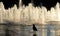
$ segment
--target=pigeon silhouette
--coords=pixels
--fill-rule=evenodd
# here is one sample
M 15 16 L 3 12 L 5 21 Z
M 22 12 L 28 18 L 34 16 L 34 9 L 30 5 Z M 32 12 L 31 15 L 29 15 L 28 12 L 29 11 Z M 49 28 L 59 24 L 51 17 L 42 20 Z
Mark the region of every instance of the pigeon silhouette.
M 33 23 L 33 31 L 37 31 L 37 29 Z

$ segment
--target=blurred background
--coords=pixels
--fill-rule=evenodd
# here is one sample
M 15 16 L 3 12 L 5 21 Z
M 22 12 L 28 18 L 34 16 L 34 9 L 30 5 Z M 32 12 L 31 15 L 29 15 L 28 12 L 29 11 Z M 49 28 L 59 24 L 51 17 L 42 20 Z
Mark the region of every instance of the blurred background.
M 55 6 L 58 1 L 60 4 L 60 0 L 22 0 L 23 4 L 26 6 L 30 3 L 32 2 L 35 7 L 37 6 L 41 6 L 39 7 L 44 6 L 49 10 L 50 10 L 50 8 Z M 8 9 L 10 6 L 10 8 L 14 6 L 15 3 L 19 9 L 19 0 L 0 0 L 1 3 L 2 1 L 5 7 L 5 9 Z

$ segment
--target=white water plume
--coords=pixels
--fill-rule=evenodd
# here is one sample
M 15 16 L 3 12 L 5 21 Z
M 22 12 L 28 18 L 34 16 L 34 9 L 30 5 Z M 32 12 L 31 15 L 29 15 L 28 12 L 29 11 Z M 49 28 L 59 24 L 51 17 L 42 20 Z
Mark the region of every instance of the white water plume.
M 45 22 L 54 21 L 60 21 L 60 6 L 58 2 L 55 7 L 51 7 L 51 8 L 48 12 L 45 6 L 44 8 L 43 5 L 40 9 L 40 7 L 35 7 L 31 4 L 33 3 L 31 3 L 27 6 L 22 5 L 24 6 L 20 5 L 22 4 L 21 0 L 19 1 L 21 2 L 19 6 L 20 6 L 18 10 L 16 5 L 13 5 L 15 6 L 6 10 L 4 7 L 3 3 L 1 1 L 0 6 L 0 23 L 4 23 L 6 21 L 4 20 L 12 21 L 16 23 L 23 24 L 28 24 L 29 25 L 34 23 L 45 24 L 47 23 Z

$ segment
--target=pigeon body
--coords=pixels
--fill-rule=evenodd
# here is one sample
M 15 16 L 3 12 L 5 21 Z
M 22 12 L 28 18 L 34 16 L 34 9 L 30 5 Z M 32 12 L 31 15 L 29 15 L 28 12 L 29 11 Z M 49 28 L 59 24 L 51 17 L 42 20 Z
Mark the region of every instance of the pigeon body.
M 36 31 L 37 31 L 37 29 L 33 23 L 33 30 Z

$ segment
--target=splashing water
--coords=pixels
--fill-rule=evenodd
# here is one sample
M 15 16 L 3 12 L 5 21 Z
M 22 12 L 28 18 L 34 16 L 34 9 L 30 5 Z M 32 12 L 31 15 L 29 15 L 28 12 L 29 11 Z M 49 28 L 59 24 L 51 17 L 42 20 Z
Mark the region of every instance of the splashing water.
M 45 6 L 44 8 L 43 5 L 40 9 L 40 7 L 35 7 L 31 4 L 33 3 L 31 3 L 27 6 L 22 5 L 24 6 L 20 5 L 22 4 L 21 0 L 20 1 L 19 5 L 20 3 L 19 8 L 18 10 L 16 5 L 13 5 L 15 6 L 6 10 L 4 7 L 4 6 L 2 2 L 0 2 L 0 23 L 4 23 L 5 21 L 6 20 L 11 21 L 22 24 L 29 24 L 29 25 L 33 23 L 46 24 L 46 22 L 53 21 L 60 21 L 60 6 L 58 2 L 56 5 L 56 7 L 51 7 L 51 8 L 48 12 Z

